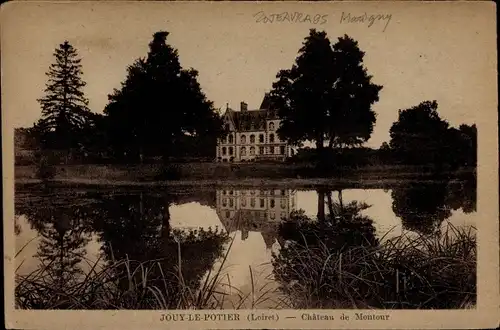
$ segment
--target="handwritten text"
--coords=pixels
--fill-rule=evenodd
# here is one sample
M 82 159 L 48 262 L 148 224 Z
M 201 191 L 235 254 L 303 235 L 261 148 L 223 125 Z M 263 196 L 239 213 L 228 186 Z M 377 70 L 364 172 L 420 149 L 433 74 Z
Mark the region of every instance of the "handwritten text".
M 383 31 L 385 31 L 392 18 L 392 14 L 369 14 L 365 13 L 361 15 L 355 15 L 348 13 L 342 12 L 340 22 L 341 24 L 346 23 L 357 23 L 368 24 L 368 27 L 371 27 L 376 22 L 381 21 L 385 21 L 385 25 Z
M 271 23 L 278 22 L 301 23 L 309 23 L 321 25 L 327 23 L 328 14 L 316 14 L 312 15 L 299 12 L 292 12 L 270 13 L 266 13 L 263 11 L 259 11 L 253 15 L 257 23 Z

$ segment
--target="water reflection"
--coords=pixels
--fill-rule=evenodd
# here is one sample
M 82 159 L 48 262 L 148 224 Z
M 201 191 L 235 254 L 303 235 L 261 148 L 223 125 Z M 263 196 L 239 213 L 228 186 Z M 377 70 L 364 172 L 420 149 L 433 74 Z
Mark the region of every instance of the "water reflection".
M 332 199 L 332 191 L 321 187 L 317 189 L 318 205 L 316 218 L 308 217 L 303 210 L 296 211 L 280 225 L 280 234 L 288 243 L 273 258 L 273 269 L 276 280 L 280 283 L 280 289 L 288 295 L 294 308 L 326 309 L 343 308 L 402 308 L 407 309 L 462 308 L 476 303 L 476 280 L 475 265 L 476 251 L 475 236 L 471 232 L 453 229 L 453 236 L 439 231 L 437 226 L 446 218 L 451 216 L 450 207 L 446 205 L 445 197 L 454 195 L 448 193 L 445 186 L 440 185 L 424 190 L 420 187 L 401 187 L 393 192 L 395 210 L 402 210 L 403 227 L 431 236 L 401 236 L 396 239 L 382 242 L 376 237 L 373 219 L 360 214 L 371 206 L 358 201 L 344 202 L 341 190 L 337 191 L 337 200 Z M 418 202 L 419 198 L 410 198 L 433 191 L 428 200 Z
M 273 262 L 275 277 L 281 284 L 281 289 L 291 296 L 295 308 L 336 308 L 331 304 L 340 300 L 341 293 L 332 284 L 342 282 L 340 269 L 348 273 L 355 274 L 359 273 L 359 263 L 353 263 L 352 261 L 363 257 L 361 247 L 372 247 L 378 244 L 372 219 L 361 214 L 361 211 L 371 207 L 364 203 L 356 201 L 344 203 L 341 191 L 337 191 L 336 201 L 332 196 L 332 191 L 320 187 L 317 191 L 317 218 L 313 218 L 306 216 L 303 210 L 294 211 L 290 217 L 280 225 L 280 233 L 287 241 L 287 245 L 274 258 Z M 343 269 L 340 263 L 332 268 L 329 264 L 330 256 L 336 254 L 345 256 Z M 358 284 L 358 290 L 362 291 L 362 287 Z M 330 260 L 336 264 L 338 260 Z
M 35 258 L 41 260 L 38 269 L 43 270 L 43 276 L 39 278 L 45 285 L 48 278 L 60 285 L 49 288 L 68 296 L 86 294 L 78 304 L 94 308 L 110 308 L 114 307 L 140 309 L 158 306 L 159 296 L 149 288 L 161 288 L 160 301 L 166 309 L 177 305 L 183 290 L 196 289 L 201 278 L 221 255 L 223 245 L 227 240 L 227 235 L 216 229 L 179 230 L 170 228 L 170 201 L 167 194 L 148 194 L 142 192 L 133 194 L 110 194 L 102 195 L 90 205 L 54 205 L 49 198 L 41 198 L 35 207 L 21 208 L 26 215 L 29 222 L 41 238 Z M 99 295 L 106 294 L 106 299 L 96 299 L 97 292 L 81 292 L 86 283 L 79 265 L 85 253 L 85 246 L 90 240 L 90 230 L 98 235 L 101 246 L 101 257 L 104 261 L 105 276 L 100 276 L 106 289 L 99 288 Z M 54 304 L 54 301 L 44 301 L 42 295 L 28 301 L 31 308 L 70 308 L 71 302 L 61 297 L 65 304 Z M 144 290 L 140 293 L 128 294 L 132 291 L 131 280 L 134 287 L 143 286 Z M 142 272 L 138 272 L 139 266 Z
M 391 194 L 393 201 L 392 208 L 395 214 L 400 218 L 405 229 L 425 234 L 431 234 L 440 230 L 442 222 L 447 219 L 452 215 L 452 210 L 462 209 L 466 213 L 470 213 L 476 211 L 476 183 L 474 179 L 462 182 L 437 182 L 424 184 L 412 182 L 399 185 L 393 189 Z
M 218 290 L 236 299 L 253 291 L 264 290 L 273 297 L 258 306 L 255 300 L 239 307 L 274 308 L 284 295 L 291 299 L 289 306 L 315 308 L 333 308 L 345 298 L 340 287 L 332 283 L 346 283 L 337 267 L 352 275 L 359 276 L 368 270 L 359 261 L 373 262 L 366 254 L 367 249 L 378 249 L 390 224 L 397 224 L 404 229 L 427 235 L 438 234 L 444 220 L 454 219 L 460 210 L 465 215 L 476 210 L 476 182 L 471 180 L 458 182 L 402 183 L 387 190 L 339 189 L 333 190 L 329 187 L 317 187 L 308 190 L 292 189 L 268 189 L 224 187 L 217 189 L 184 189 L 156 191 L 99 192 L 56 188 L 16 193 L 16 236 L 36 234 L 36 251 L 26 263 L 34 263 L 28 269 L 44 269 L 48 276 L 36 278 L 44 285 L 65 294 L 47 299 L 48 291 L 35 297 L 29 293 L 34 287 L 26 286 L 17 295 L 25 300 L 19 304 L 28 308 L 172 308 L 189 308 L 201 303 L 196 294 L 179 306 L 179 301 L 186 298 L 186 291 L 197 293 L 209 276 L 213 276 L 224 263 L 224 278 L 220 281 Z M 392 287 L 378 287 L 375 296 L 372 282 L 356 282 L 357 291 L 351 292 L 351 303 L 375 305 L 393 297 Z M 91 272 L 100 274 L 101 287 L 82 288 L 87 276 Z M 319 259 L 336 266 L 313 269 L 306 267 Z M 314 294 L 291 296 L 297 286 L 310 288 Z M 92 243 L 99 251 L 97 257 L 87 251 Z M 146 285 L 142 291 L 131 294 L 131 289 L 140 287 L 146 278 Z M 68 294 L 82 297 L 77 303 L 67 300 Z M 229 298 L 222 307 L 233 308 L 236 303 Z M 34 231 L 25 230 L 20 219 L 25 219 Z M 332 259 L 334 255 L 342 255 L 341 259 Z M 204 308 L 219 306 L 215 305 L 204 304 Z M 106 276 L 98 272 L 106 268 Z
M 219 189 L 216 191 L 217 213 L 226 230 L 229 232 L 241 231 L 241 241 L 247 240 L 250 231 L 260 232 L 264 239 L 267 248 L 270 249 L 277 239 L 279 240 L 276 229 L 280 220 L 287 218 L 296 206 L 296 191 L 289 189 L 269 189 L 265 190 L 251 189 Z

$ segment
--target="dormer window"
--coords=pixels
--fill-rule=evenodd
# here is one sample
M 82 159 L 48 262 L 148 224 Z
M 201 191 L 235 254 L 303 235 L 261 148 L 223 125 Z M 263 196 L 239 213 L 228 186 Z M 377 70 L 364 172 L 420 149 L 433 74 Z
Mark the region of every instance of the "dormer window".
M 233 134 L 229 135 L 229 138 L 228 136 L 229 143 L 233 143 L 233 135 L 231 135 Z
M 275 128 L 275 126 L 273 122 L 270 122 L 269 125 L 269 130 L 274 130 Z
M 246 144 L 246 136 L 245 135 L 241 135 L 241 142 L 242 144 Z

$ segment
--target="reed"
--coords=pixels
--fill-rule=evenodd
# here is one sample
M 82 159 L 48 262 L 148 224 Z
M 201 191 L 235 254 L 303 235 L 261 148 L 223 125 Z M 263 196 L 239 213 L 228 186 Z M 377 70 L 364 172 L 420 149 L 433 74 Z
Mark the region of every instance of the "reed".
M 278 280 L 285 284 L 281 287 L 290 296 L 295 308 L 357 308 L 398 309 L 447 309 L 470 308 L 476 304 L 476 240 L 474 227 L 458 228 L 448 223 L 443 231 L 433 236 L 405 233 L 395 238 L 384 240 L 379 244 L 370 244 L 338 250 L 332 250 L 322 243 L 311 245 L 306 242 L 294 242 L 286 246 L 279 254 L 274 256 L 274 267 Z
M 476 301 L 476 240 L 474 227 L 458 228 L 449 223 L 441 233 L 432 237 L 406 233 L 378 244 L 369 244 L 337 250 L 329 249 L 326 243 L 319 241 L 312 245 L 305 240 L 296 242 L 290 241 L 273 258 L 273 279 L 258 289 L 255 269 L 249 268 L 252 290 L 246 294 L 232 285 L 225 264 L 232 245 L 231 240 L 217 267 L 211 268 L 198 283 L 187 283 L 183 276 L 183 261 L 178 242 L 179 259 L 176 266 L 165 270 L 161 259 L 138 262 L 131 259 L 89 262 L 90 271 L 85 274 L 81 274 L 60 286 L 48 269 L 51 264 L 44 264 L 31 274 L 16 277 L 16 307 L 24 309 L 223 309 L 258 308 L 265 303 L 272 308 L 328 308 L 429 309 L 474 308 Z M 281 285 L 275 288 L 268 284 L 274 280 Z

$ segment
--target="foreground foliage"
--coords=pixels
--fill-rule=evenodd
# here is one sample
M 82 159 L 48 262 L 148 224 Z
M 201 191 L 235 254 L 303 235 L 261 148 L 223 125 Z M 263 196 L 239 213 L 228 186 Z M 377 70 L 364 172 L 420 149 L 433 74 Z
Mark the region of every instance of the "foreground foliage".
M 349 226 L 343 226 L 337 236 L 331 236 L 332 231 L 313 229 L 314 225 L 309 224 L 309 229 L 297 233 L 303 240 L 290 239 L 279 255 L 274 255 L 273 265 L 275 279 L 282 285 L 276 289 L 257 290 L 252 269 L 248 269 L 252 280 L 252 292 L 247 294 L 241 293 L 229 308 L 259 307 L 259 303 L 278 297 L 276 308 L 383 308 L 394 309 L 467 308 L 476 304 L 476 242 L 474 229 L 458 229 L 449 224 L 445 232 L 433 237 L 405 234 L 381 243 L 362 232 L 354 238 L 360 244 L 353 246 L 348 244 L 350 233 Z M 50 265 L 44 264 L 37 270 L 26 276 L 16 276 L 16 307 L 26 309 L 213 309 L 228 308 L 224 268 L 224 264 L 231 248 L 230 244 L 218 267 L 212 269 L 199 281 L 186 280 L 182 256 L 172 267 L 166 267 L 163 259 L 138 262 L 127 258 L 107 263 L 104 267 L 99 266 L 100 261 L 95 262 L 87 275 L 78 274 L 62 289 L 51 284 L 53 279 Z M 239 288 L 230 288 L 237 293 Z
M 282 289 L 290 296 L 295 308 L 365 308 L 410 309 L 452 309 L 469 307 L 476 304 L 476 241 L 474 228 L 459 229 L 449 223 L 444 231 L 431 237 L 426 235 L 407 232 L 398 237 L 378 243 L 368 231 L 358 233 L 355 240 L 362 244 L 350 244 L 353 240 L 348 222 L 327 229 L 320 224 L 309 223 L 297 231 L 301 239 L 292 240 L 279 254 L 274 256 L 274 269 L 277 280 L 282 283 Z

